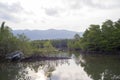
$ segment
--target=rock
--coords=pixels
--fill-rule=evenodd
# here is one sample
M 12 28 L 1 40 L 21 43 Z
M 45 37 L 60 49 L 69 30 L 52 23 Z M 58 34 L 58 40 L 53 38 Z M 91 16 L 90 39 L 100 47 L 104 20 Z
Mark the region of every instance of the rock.
M 20 60 L 23 58 L 23 52 L 20 51 L 16 51 L 11 53 L 7 55 L 6 54 L 6 59 L 13 61 Z

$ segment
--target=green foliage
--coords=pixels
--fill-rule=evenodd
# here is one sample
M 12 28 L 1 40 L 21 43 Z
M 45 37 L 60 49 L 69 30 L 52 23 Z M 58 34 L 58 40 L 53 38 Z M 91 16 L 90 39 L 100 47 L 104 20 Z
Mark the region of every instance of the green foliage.
M 99 43 L 99 42 L 101 39 L 101 33 L 100 26 L 98 25 L 90 25 L 90 28 L 84 32 L 86 33 L 83 34 L 83 38 L 81 39 L 81 43 L 83 46 L 84 47 L 80 46 L 83 48 L 81 49 L 90 50 L 99 50 L 99 46 L 100 48 Z
M 89 29 L 86 29 L 86 30 L 81 38 L 78 39 L 78 37 L 76 34 L 74 40 L 68 42 L 69 49 L 70 48 L 76 49 L 77 45 L 80 49 L 87 51 L 120 51 L 120 20 L 119 20 L 115 22 L 110 21 L 112 20 L 108 20 L 104 22 L 101 26 L 99 25 L 90 25 Z
M 43 56 L 41 55 L 46 55 L 46 56 L 50 54 L 51 53 L 56 53 L 57 51 L 55 47 L 53 47 L 52 42 L 49 40 L 35 40 L 31 42 L 32 48 L 33 48 L 32 51 L 34 54 L 35 55 L 40 55 Z
M 14 37 L 12 33 L 11 34 L 11 29 L 7 26 L 5 26 L 5 22 L 3 22 L 0 27 L 0 54 L 1 56 L 6 54 L 12 50 L 13 49 L 9 50 L 9 48 L 10 48 L 12 43 L 10 43 L 8 42 L 12 42 Z
M 80 50 L 80 43 L 79 45 L 80 41 L 80 36 L 77 34 L 75 34 L 74 39 L 68 41 L 68 46 L 69 50 Z
M 62 40 L 59 39 L 57 40 L 35 40 L 31 42 L 31 44 L 33 48 L 33 53 L 37 54 L 38 55 L 46 55 L 47 54 L 48 55 L 52 53 L 58 53 L 59 51 L 63 51 L 67 49 L 67 41 L 69 40 L 65 39 L 60 39 Z
M 23 34 L 18 35 L 17 37 L 13 35 L 12 30 L 7 26 L 5 26 L 5 22 L 3 22 L 0 27 L 0 56 L 6 57 L 5 56 L 5 55 L 15 51 L 20 50 L 24 52 L 24 54 L 30 53 L 31 49 L 31 48 L 28 38 Z
M 17 36 L 18 42 L 18 46 L 19 44 L 18 49 L 24 53 L 28 54 L 28 55 L 32 53 L 32 47 L 30 41 L 25 35 L 26 34 L 18 34 Z
M 56 40 L 51 40 L 51 45 L 52 43 L 53 47 L 57 48 L 59 51 L 63 51 L 67 50 L 68 44 L 67 46 L 68 42 L 67 44 L 68 40 L 69 39 L 58 39 Z
M 79 34 L 75 34 L 74 37 L 75 40 L 79 40 L 80 38 Z
M 44 48 L 53 48 L 53 47 L 50 41 L 46 41 L 44 44 Z

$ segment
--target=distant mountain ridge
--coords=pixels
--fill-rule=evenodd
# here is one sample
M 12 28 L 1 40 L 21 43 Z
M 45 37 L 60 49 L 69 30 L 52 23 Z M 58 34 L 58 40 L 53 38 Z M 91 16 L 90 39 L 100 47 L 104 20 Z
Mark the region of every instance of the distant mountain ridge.
M 52 39 L 72 39 L 76 33 L 80 35 L 81 37 L 82 33 L 83 32 L 78 32 L 66 30 L 59 30 L 53 29 L 49 29 L 47 30 L 13 30 L 13 34 L 15 35 L 24 33 L 26 36 L 32 40 L 39 40 Z

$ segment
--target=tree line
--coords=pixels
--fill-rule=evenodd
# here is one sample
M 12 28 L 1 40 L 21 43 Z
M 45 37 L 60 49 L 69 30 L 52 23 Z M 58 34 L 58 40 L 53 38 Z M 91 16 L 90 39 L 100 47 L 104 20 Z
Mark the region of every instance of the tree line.
M 16 36 L 13 35 L 12 30 L 9 26 L 5 25 L 5 21 L 4 23 L 3 21 L 0 27 L 0 57 L 5 57 L 5 55 L 15 51 L 18 50 L 22 51 L 23 53 L 28 55 L 31 54 L 37 53 L 39 54 L 43 53 L 56 52 L 60 50 L 73 50 L 78 51 L 76 50 L 89 51 L 96 51 L 107 52 L 111 52 L 120 51 L 120 19 L 114 22 L 110 20 L 103 22 L 103 24 L 99 25 L 94 24 L 90 25 L 90 27 L 84 32 L 82 36 L 80 36 L 77 34 L 76 33 L 73 39 L 69 39 L 53 40 L 36 40 L 32 41 L 23 34 L 19 34 Z
M 0 27 L 0 57 L 4 57 L 4 59 L 7 54 L 11 54 L 12 52 L 19 51 L 23 52 L 25 56 L 36 55 L 36 54 L 39 55 L 47 55 L 54 52 L 58 52 L 60 50 L 55 49 L 58 48 L 60 49 L 67 48 L 67 42 L 66 38 L 65 40 L 35 40 L 31 41 L 28 37 L 26 37 L 24 33 L 22 34 L 18 34 L 15 36 L 12 32 L 12 30 L 9 26 L 5 25 L 5 21 L 4 23 L 3 21 Z
M 69 41 L 68 42 L 68 48 L 71 50 L 77 50 L 90 51 L 94 51 L 109 52 L 120 51 L 120 19 L 114 22 L 110 20 L 108 20 L 104 22 L 103 23 L 102 25 L 98 25 L 94 24 L 90 25 L 91 26 L 87 29 L 85 31 L 81 37 L 77 34 L 75 35 L 73 40 Z

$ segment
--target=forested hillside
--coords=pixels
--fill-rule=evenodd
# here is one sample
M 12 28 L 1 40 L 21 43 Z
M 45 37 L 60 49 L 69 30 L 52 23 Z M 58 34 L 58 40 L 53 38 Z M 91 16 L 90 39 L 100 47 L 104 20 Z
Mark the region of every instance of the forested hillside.
M 78 32 L 66 30 L 59 30 L 53 29 L 49 29 L 47 30 L 14 30 L 12 31 L 14 35 L 20 34 L 24 33 L 26 36 L 32 40 L 41 40 L 52 39 L 50 40 L 55 39 L 72 39 L 76 33 L 80 35 L 82 35 L 82 32 Z

